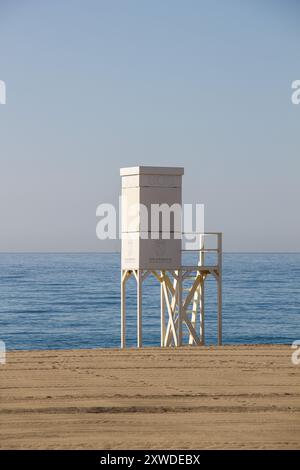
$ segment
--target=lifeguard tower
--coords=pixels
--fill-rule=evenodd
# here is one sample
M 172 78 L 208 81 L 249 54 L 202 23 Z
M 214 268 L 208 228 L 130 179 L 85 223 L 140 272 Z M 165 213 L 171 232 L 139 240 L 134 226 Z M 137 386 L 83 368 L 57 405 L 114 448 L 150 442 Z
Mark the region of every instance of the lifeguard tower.
M 169 215 L 182 206 L 182 184 L 183 168 L 157 167 L 140 166 L 120 169 L 122 182 L 121 265 L 121 347 L 126 348 L 126 283 L 131 276 L 135 277 L 137 288 L 137 348 L 142 347 L 142 301 L 143 281 L 150 275 L 154 275 L 160 284 L 161 308 L 160 316 L 161 322 L 161 347 L 180 346 L 186 342 L 191 345 L 205 345 L 205 282 L 208 276 L 212 276 L 216 279 L 217 291 L 218 344 L 222 345 L 222 234 L 218 232 L 200 233 L 194 234 L 200 242 L 196 250 L 186 250 L 182 248 L 182 239 L 186 234 L 182 232 L 182 222 L 180 217 L 169 218 L 169 228 L 165 228 L 165 221 L 160 218 L 154 223 L 152 219 L 153 208 L 169 208 Z M 196 252 L 197 260 L 190 263 L 183 262 L 188 251 Z M 206 264 L 206 253 L 215 254 L 215 262 Z M 207 245 L 207 240 L 213 240 L 213 247 L 211 242 Z

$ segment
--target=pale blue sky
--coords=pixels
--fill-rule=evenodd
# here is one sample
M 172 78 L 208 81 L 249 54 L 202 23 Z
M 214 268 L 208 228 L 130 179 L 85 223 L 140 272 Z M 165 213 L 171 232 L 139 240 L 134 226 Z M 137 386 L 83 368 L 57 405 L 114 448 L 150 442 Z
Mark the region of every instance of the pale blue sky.
M 116 203 L 120 187 L 119 166 L 154 165 L 185 166 L 184 201 L 205 203 L 206 229 L 224 231 L 224 248 L 229 251 L 300 251 L 299 183 L 300 167 L 299 137 L 300 133 L 300 107 L 291 103 L 291 82 L 300 78 L 300 3 L 296 1 L 259 0 L 151 1 L 52 0 L 47 2 L 35 0 L 0 0 L 0 79 L 5 80 L 7 88 L 7 105 L 0 105 L 0 206 L 1 214 L 0 251 L 86 251 L 112 248 L 96 239 L 96 206 L 102 202 Z

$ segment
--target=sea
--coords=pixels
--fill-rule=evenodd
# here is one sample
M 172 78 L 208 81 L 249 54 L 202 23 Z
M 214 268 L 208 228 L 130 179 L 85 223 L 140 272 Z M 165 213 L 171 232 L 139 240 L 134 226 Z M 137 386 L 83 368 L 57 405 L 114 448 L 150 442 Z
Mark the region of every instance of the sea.
M 120 253 L 1 253 L 0 258 L 0 341 L 4 341 L 8 350 L 66 349 L 81 348 L 115 348 L 120 346 Z M 223 258 L 223 344 L 290 343 L 300 339 L 300 253 L 224 253 Z M 148 277 L 143 288 L 143 345 L 148 346 L 158 346 L 160 342 L 160 288 L 155 277 Z M 217 340 L 217 302 L 215 281 L 212 277 L 206 283 L 205 302 L 206 344 L 215 344 Z M 135 283 L 133 279 L 128 282 L 127 299 L 127 346 L 136 347 L 136 296 Z

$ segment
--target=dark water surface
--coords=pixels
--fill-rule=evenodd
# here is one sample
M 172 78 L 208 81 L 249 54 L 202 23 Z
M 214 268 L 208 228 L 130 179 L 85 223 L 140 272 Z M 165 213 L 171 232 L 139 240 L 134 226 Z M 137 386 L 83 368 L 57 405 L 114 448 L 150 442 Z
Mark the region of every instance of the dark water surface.
M 118 347 L 120 338 L 120 254 L 93 253 L 87 254 L 17 254 L 0 254 L 0 339 L 6 342 L 7 349 L 30 349 Z M 223 335 L 224 343 L 289 343 L 300 338 L 300 254 L 224 254 L 223 263 Z M 144 286 L 143 309 L 144 345 L 160 345 L 160 311 L 159 288 L 156 280 L 149 278 Z M 208 344 L 216 341 L 216 292 L 214 280 L 207 282 L 206 297 L 206 335 Z M 128 284 L 128 345 L 135 345 L 136 322 L 135 317 L 135 286 L 133 280 Z

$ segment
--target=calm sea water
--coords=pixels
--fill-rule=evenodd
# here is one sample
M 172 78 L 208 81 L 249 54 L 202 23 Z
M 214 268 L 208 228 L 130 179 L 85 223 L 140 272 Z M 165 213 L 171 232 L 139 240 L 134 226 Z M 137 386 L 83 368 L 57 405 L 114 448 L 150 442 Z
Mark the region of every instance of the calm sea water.
M 120 336 L 120 260 L 118 254 L 96 254 L 0 254 L 0 339 L 6 342 L 7 349 L 93 348 L 98 347 L 118 347 Z M 224 343 L 290 343 L 296 339 L 300 339 L 300 254 L 224 254 L 223 287 L 224 296 L 223 315 L 223 332 Z M 143 304 L 144 345 L 160 345 L 160 312 L 159 287 L 154 279 L 149 278 L 145 284 Z M 206 297 L 206 327 L 207 343 L 216 342 L 216 292 L 213 279 L 207 284 Z M 128 345 L 135 345 L 136 326 L 134 281 L 130 281 L 128 288 Z

